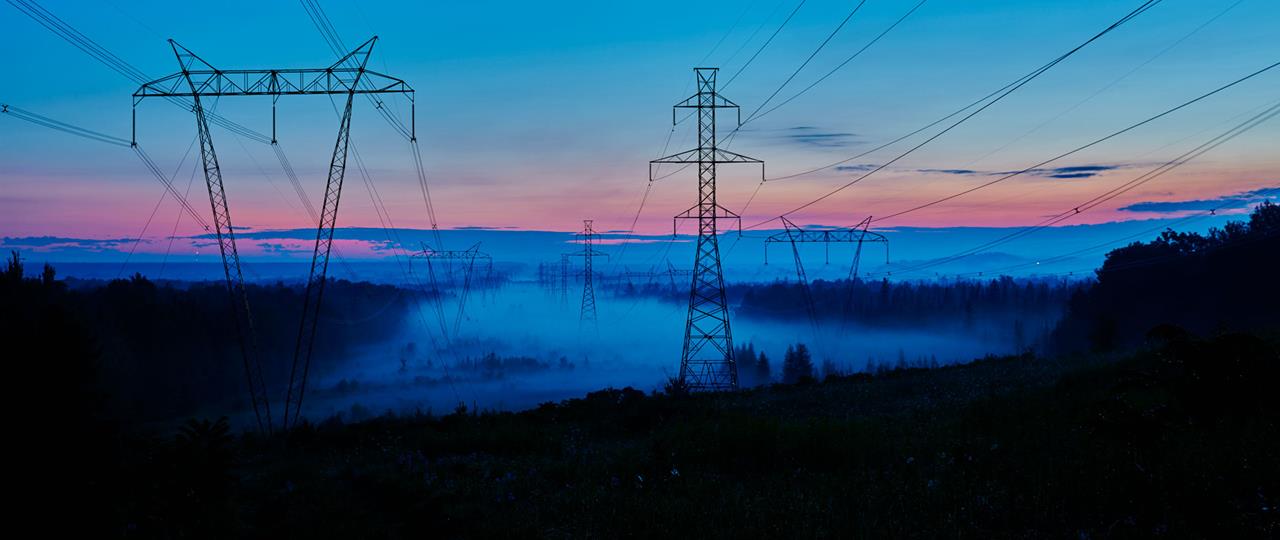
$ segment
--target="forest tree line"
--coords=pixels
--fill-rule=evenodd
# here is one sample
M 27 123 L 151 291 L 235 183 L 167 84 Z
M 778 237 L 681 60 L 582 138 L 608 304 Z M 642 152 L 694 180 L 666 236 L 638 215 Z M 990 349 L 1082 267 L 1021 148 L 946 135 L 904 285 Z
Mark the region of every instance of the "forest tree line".
M 1246 221 L 1234 221 L 1203 234 L 1168 230 L 1149 242 L 1136 242 L 1108 253 L 1102 267 L 1096 271 L 1096 282 L 1072 296 L 1064 317 L 1055 330 L 1052 339 L 1054 352 L 1067 353 L 1114 350 L 1141 344 L 1155 328 L 1164 333 L 1183 332 L 1205 335 L 1235 331 L 1271 333 L 1280 329 L 1280 206 L 1266 201 L 1253 210 Z
M 165 420 L 196 413 L 201 406 L 245 400 L 245 375 L 225 284 L 217 282 L 156 283 L 141 275 L 104 282 L 75 281 L 74 288 L 56 277 L 56 268 L 46 264 L 38 278 L 24 278 L 24 264 L 16 251 L 6 262 L 0 288 L 6 342 L 24 344 L 24 353 L 12 363 L 32 372 L 22 381 L 55 385 L 63 381 L 92 380 L 111 416 L 126 423 Z M 326 285 L 311 373 L 322 373 L 348 358 L 354 347 L 386 341 L 398 332 L 409 304 L 409 291 L 392 286 L 334 280 Z M 253 342 L 270 392 L 282 394 L 291 368 L 302 308 L 302 289 L 278 283 L 273 285 L 247 285 L 255 330 Z
M 1086 285 L 1078 281 L 1031 279 L 1017 280 L 1006 275 L 988 280 L 964 280 L 941 282 L 918 282 L 879 280 L 815 280 L 808 284 L 815 313 L 823 319 L 843 318 L 865 325 L 912 325 L 958 321 L 970 327 L 981 318 L 1003 318 L 1015 315 L 1042 315 L 1058 313 L 1074 293 Z M 806 318 L 807 308 L 801 284 L 793 281 L 779 281 L 766 284 L 729 285 L 729 297 L 738 299 L 738 310 L 745 314 L 793 318 Z

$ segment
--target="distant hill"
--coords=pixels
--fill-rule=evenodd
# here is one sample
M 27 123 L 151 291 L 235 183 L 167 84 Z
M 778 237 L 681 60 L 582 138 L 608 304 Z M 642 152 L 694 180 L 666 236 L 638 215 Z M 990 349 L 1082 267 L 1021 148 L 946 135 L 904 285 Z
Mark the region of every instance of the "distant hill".
M 1210 226 L 1223 226 L 1230 216 L 1207 216 L 1190 223 L 1183 219 L 1165 218 L 1051 227 L 1001 245 L 1001 252 L 985 252 L 931 266 L 927 272 L 898 275 L 901 268 L 935 263 L 959 250 L 999 239 L 1025 227 L 891 227 L 878 230 L 889 239 L 888 266 L 883 245 L 865 246 L 860 265 L 862 273 L 892 273 L 894 279 L 927 279 L 940 274 L 990 272 L 993 268 L 1019 267 L 1005 271 L 1016 277 L 1097 267 L 1102 256 L 1089 247 L 1167 225 L 1190 231 L 1207 231 Z M 97 239 L 50 237 L 0 237 L 0 249 L 22 251 L 32 262 L 53 262 L 63 276 L 110 279 L 124 273 L 140 272 L 151 279 L 218 280 L 223 276 L 218 252 L 207 235 L 178 239 L 171 245 L 167 238 L 144 238 L 127 265 L 121 265 L 136 239 Z M 457 228 L 438 231 L 446 249 L 463 249 L 477 243 L 494 258 L 496 270 L 523 280 L 534 277 L 539 263 L 557 265 L 561 253 L 581 249 L 571 232 L 474 228 Z M 343 227 L 334 231 L 344 258 L 330 267 L 330 275 L 349 280 L 400 284 L 405 281 L 402 269 L 388 257 L 392 238 L 414 252 L 425 243 L 438 248 L 435 232 L 428 230 Z M 237 230 L 237 236 L 248 279 L 257 282 L 301 282 L 305 277 L 315 233 L 313 227 L 281 230 Z M 667 234 L 628 234 L 624 231 L 606 230 L 599 235 L 597 248 L 611 255 L 601 272 L 645 271 L 653 267 L 665 269 L 667 260 L 680 269 L 692 265 L 692 238 L 684 230 L 675 238 Z M 722 258 L 727 282 L 766 282 L 795 275 L 788 246 L 775 245 L 765 266 L 764 238 L 778 230 L 752 230 L 741 236 L 727 229 L 722 236 Z M 853 255 L 851 245 L 831 245 L 829 251 L 822 244 L 801 244 L 800 248 L 810 278 L 832 280 L 846 278 Z M 1060 256 L 1080 249 L 1087 251 L 1069 259 Z M 1032 263 L 1052 257 L 1051 261 L 1039 266 Z

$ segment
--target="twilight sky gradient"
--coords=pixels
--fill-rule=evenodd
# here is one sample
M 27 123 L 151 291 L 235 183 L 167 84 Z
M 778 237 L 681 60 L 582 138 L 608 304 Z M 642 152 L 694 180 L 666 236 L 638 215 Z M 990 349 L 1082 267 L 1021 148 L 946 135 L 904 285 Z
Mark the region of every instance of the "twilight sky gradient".
M 733 75 L 796 5 L 770 0 L 695 2 L 417 2 L 321 0 L 348 45 L 379 35 L 371 67 L 405 79 L 418 90 L 417 124 L 441 227 L 475 226 L 570 231 L 594 217 L 597 230 L 628 229 L 647 181 L 647 161 L 659 155 L 671 126 L 671 105 L 691 94 L 694 65 L 720 66 L 722 83 Z M 1280 1 L 1167 0 L 895 166 L 793 217 L 796 222 L 841 225 L 897 211 L 985 182 L 993 172 L 1017 170 L 1092 140 L 1280 60 Z M 768 176 L 780 176 L 836 161 L 920 127 L 1004 85 L 1075 46 L 1139 4 L 1138 0 L 930 0 L 900 26 L 814 90 L 743 129 L 730 148 L 767 161 Z M 0 237 L 130 238 L 138 236 L 163 191 L 131 152 L 0 116 Z M 889 222 L 885 226 L 1011 226 L 1032 224 L 1140 175 L 1280 99 L 1279 68 L 1178 113 L 1037 172 Z M 42 5 L 155 79 L 176 71 L 169 36 L 223 68 L 312 67 L 328 65 L 334 58 L 298 2 L 225 2 L 196 9 L 172 2 L 46 1 Z M 0 47 L 6 58 L 0 101 L 127 139 L 133 84 L 72 47 L 11 6 L 0 9 Z M 1269 122 L 1176 171 L 1066 223 L 1070 225 L 1185 215 L 1217 198 L 1275 197 L 1280 181 L 1280 122 Z M 307 227 L 306 217 L 269 148 L 214 128 L 235 224 L 259 230 Z M 845 16 L 856 2 L 811 0 L 723 93 L 749 112 L 770 95 Z M 428 227 L 408 148 L 365 101 L 358 101 L 352 136 L 397 227 Z M 289 96 L 280 100 L 280 141 L 317 205 L 338 120 L 325 96 Z M 179 166 L 196 133 L 191 115 L 157 99 L 139 106 L 138 141 L 184 190 L 192 178 L 190 201 L 207 214 L 207 197 L 192 157 Z M 791 95 L 850 55 L 915 4 L 915 0 L 870 0 L 775 100 Z M 804 203 L 907 148 L 906 142 L 821 174 L 765 184 L 743 219 L 758 222 Z M 657 183 L 636 230 L 656 235 L 670 230 L 670 217 L 694 203 L 693 169 Z M 378 227 L 369 192 L 353 168 L 347 179 L 339 226 Z M 738 211 L 756 187 L 759 171 L 744 166 L 723 168 L 720 181 L 721 203 Z M 270 98 L 223 99 L 217 112 L 263 132 L 270 131 Z M 145 236 L 162 239 L 175 230 L 178 206 L 166 198 Z M 692 125 L 678 125 L 667 153 L 693 147 Z M 200 233 L 185 217 L 176 226 L 178 236 Z M 390 104 L 407 116 L 407 103 L 391 98 Z M 164 250 L 163 241 L 139 249 Z

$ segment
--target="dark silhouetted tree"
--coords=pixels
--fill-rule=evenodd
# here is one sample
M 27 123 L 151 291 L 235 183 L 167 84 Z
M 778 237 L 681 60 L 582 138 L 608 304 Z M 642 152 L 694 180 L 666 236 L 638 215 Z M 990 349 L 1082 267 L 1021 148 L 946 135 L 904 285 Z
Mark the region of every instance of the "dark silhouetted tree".
M 822 367 L 821 369 L 823 378 L 826 379 L 840 376 L 841 373 L 835 362 L 828 358 L 822 361 Z
M 10 259 L 7 262 L 4 274 L 4 279 L 11 284 L 16 284 L 20 283 L 23 277 L 23 267 L 20 256 L 18 251 L 11 251 Z
M 793 384 L 814 379 L 814 368 L 811 356 L 807 347 L 803 343 L 799 343 L 794 346 L 789 346 L 784 356 L 783 373 L 783 383 Z
M 1280 267 L 1280 206 L 1265 201 L 1254 209 L 1247 221 L 1232 221 L 1205 234 L 1167 230 L 1149 242 L 1136 242 L 1109 252 L 1101 268 L 1096 271 L 1097 283 L 1072 295 L 1066 314 L 1051 334 L 1052 349 L 1059 353 L 1112 350 L 1140 345 L 1149 330 L 1159 325 L 1175 325 L 1195 334 L 1273 328 L 1280 323 L 1280 286 L 1276 285 L 1275 269 Z
M 755 366 L 756 378 L 759 384 L 768 384 L 772 382 L 772 373 L 770 363 L 765 353 L 761 351 L 758 356 Z
M 749 343 L 748 344 L 735 347 L 735 356 L 739 371 L 741 382 L 744 386 L 756 386 L 768 381 L 760 381 L 756 376 L 755 368 L 757 361 L 757 355 L 753 344 Z

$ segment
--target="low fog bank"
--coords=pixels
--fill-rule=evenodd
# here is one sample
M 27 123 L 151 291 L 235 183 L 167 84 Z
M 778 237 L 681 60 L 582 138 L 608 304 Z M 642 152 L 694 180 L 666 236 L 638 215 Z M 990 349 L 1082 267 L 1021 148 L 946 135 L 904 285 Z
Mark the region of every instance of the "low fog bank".
M 678 372 L 688 299 L 677 295 L 622 295 L 597 287 L 598 322 L 580 321 L 581 285 L 574 286 L 568 295 L 527 283 L 511 283 L 498 288 L 473 292 L 454 332 L 458 297 L 448 297 L 440 304 L 425 299 L 403 320 L 397 338 L 355 351 L 350 360 L 313 378 L 305 412 L 313 421 L 335 415 L 356 419 L 386 412 L 453 412 L 459 405 L 486 410 L 522 410 L 546 402 L 578 397 L 600 388 L 629 386 L 648 391 L 657 389 Z M 802 342 L 811 349 L 815 365 L 831 364 L 844 373 L 871 370 L 880 365 L 946 364 L 1023 350 L 1052 327 L 1052 320 L 1017 325 L 1004 316 L 987 321 L 980 312 L 970 320 L 914 326 L 870 326 L 824 317 L 816 327 L 805 317 L 787 318 L 738 313 L 735 306 L 731 321 L 735 345 L 751 345 L 771 358 L 775 381 L 779 378 L 783 356 L 787 346 Z M 448 338 L 441 333 L 440 313 L 447 319 Z

